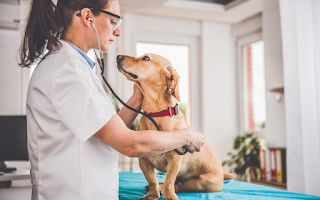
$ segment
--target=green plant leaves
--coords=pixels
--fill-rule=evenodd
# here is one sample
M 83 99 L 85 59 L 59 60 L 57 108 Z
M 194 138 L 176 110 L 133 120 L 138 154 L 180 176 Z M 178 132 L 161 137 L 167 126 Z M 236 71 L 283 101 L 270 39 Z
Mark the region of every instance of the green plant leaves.
M 234 140 L 234 144 L 233 148 L 236 150 L 241 146 L 243 142 L 243 138 L 239 135 L 237 135 Z
M 249 168 L 253 170 L 253 172 L 257 178 L 260 177 L 260 159 L 259 154 L 260 146 L 259 139 L 253 135 L 255 134 L 253 133 L 246 133 L 243 135 L 238 135 L 234 138 L 234 142 L 233 147 L 234 151 L 227 154 L 230 159 L 223 162 L 222 165 L 227 165 L 230 167 L 234 166 L 234 172 L 241 175 L 245 174 L 247 168 L 248 169 Z

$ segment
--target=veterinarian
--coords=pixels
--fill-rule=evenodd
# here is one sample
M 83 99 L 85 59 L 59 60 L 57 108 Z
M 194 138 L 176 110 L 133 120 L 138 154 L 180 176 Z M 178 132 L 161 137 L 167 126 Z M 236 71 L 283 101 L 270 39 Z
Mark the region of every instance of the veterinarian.
M 21 67 L 28 67 L 36 61 L 40 61 L 33 73 L 28 89 L 27 103 L 28 146 L 31 165 L 32 199 L 46 200 L 55 199 L 107 200 L 118 199 L 118 152 L 131 157 L 153 156 L 185 145 L 190 152 L 199 151 L 204 142 L 204 135 L 194 130 L 183 130 L 171 132 L 145 131 L 133 131 L 128 128 L 136 117 L 136 113 L 124 108 L 117 114 L 100 81 L 92 69 L 96 64 L 85 54 L 91 49 L 97 49 L 98 45 L 92 23 L 96 26 L 103 51 L 108 51 L 115 38 L 120 36 L 121 32 L 119 27 L 122 19 L 120 15 L 120 8 L 118 0 L 58 0 L 57 5 L 50 0 L 32 0 L 31 7 L 20 51 Z M 133 95 L 126 104 L 140 110 L 143 97 L 138 88 L 134 87 Z

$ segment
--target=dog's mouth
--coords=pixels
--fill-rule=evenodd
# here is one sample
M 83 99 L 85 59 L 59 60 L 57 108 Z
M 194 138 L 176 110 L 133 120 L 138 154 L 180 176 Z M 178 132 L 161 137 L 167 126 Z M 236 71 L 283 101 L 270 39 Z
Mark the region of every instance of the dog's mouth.
M 121 65 L 117 64 L 117 67 L 119 71 L 125 75 L 128 75 L 135 80 L 139 77 L 138 76 L 125 70 L 126 69 L 123 69 Z

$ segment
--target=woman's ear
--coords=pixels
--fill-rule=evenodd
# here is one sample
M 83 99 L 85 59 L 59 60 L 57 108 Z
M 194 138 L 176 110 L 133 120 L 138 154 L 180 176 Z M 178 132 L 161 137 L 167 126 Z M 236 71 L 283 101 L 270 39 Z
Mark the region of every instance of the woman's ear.
M 180 78 L 175 69 L 174 69 L 170 66 L 169 65 L 166 69 L 166 83 L 169 90 L 171 90 L 171 94 L 180 102 L 181 101 L 179 91 L 179 84 Z
M 91 10 L 88 8 L 84 8 L 80 11 L 81 15 L 82 16 L 80 16 L 82 20 L 87 27 L 91 27 L 91 23 L 93 22 L 93 18 L 92 15 L 93 17 Z

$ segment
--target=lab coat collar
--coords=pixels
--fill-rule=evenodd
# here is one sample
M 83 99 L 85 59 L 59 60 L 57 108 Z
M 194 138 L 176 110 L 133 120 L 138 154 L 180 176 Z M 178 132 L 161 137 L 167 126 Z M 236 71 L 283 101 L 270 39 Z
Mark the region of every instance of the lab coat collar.
M 92 68 L 96 65 L 95 64 L 83 51 L 73 44 L 67 41 L 66 41 L 69 45 L 75 49 L 82 57 L 84 57 L 87 62 L 92 69 L 94 69 Z
M 64 40 L 58 40 L 61 42 L 62 46 L 60 50 L 62 50 L 70 53 L 80 59 L 85 63 L 91 68 L 92 68 L 86 59 L 73 47 L 66 41 Z

